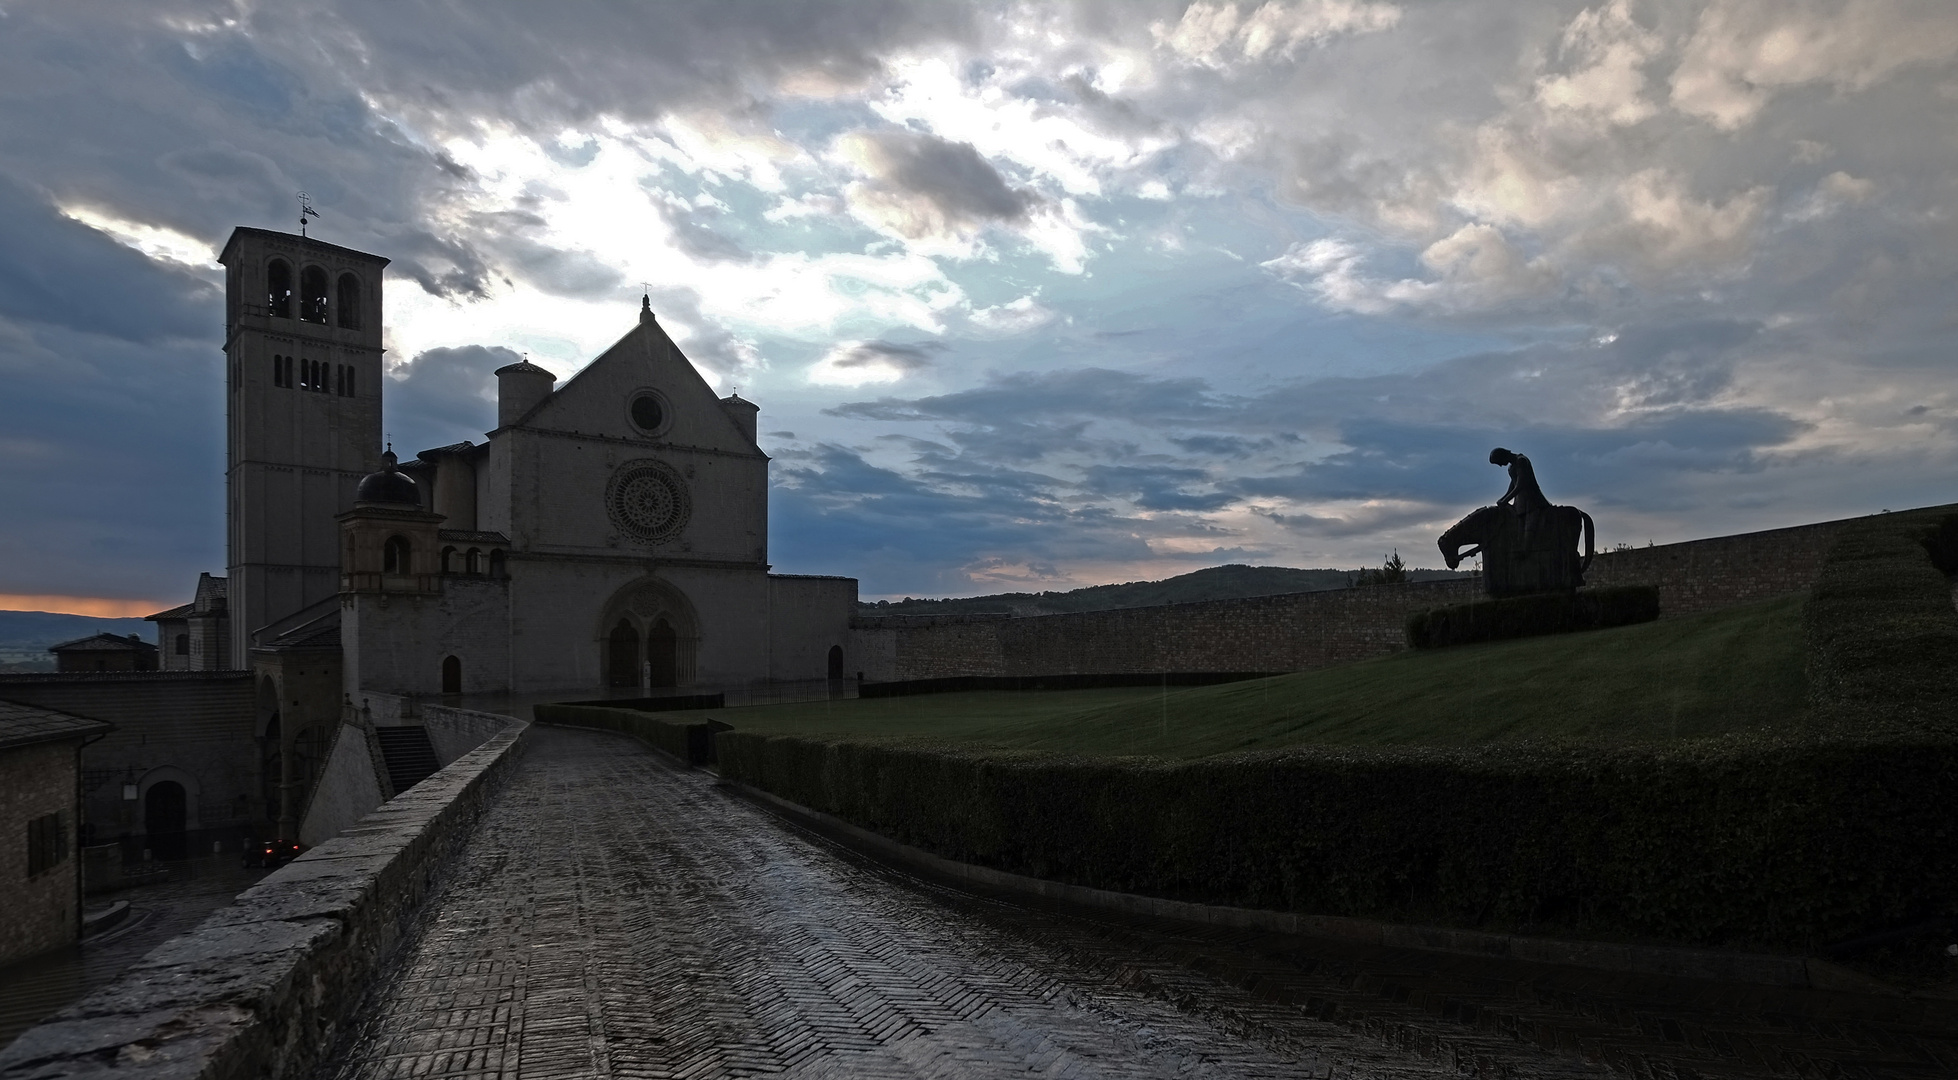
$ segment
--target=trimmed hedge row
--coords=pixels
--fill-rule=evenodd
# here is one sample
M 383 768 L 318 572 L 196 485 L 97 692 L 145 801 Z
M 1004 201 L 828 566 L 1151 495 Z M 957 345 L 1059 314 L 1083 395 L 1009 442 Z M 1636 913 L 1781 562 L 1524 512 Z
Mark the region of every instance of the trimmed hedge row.
M 611 730 L 632 736 L 691 765 L 711 764 L 716 761 L 715 733 L 729 729 L 727 724 L 713 720 L 684 724 L 661 719 L 633 709 L 569 704 L 541 704 L 533 707 L 533 716 L 540 723 Z
M 1041 758 L 885 745 L 830 743 L 729 731 L 718 736 L 721 774 L 942 856 L 1072 884 L 1193 901 L 1444 925 L 1637 937 L 1713 947 L 1810 949 L 1929 913 L 1950 912 L 1958 895 L 1958 861 L 1941 857 L 1954 839 L 1953 807 L 1958 805 L 1958 743 L 1764 743 L 1731 738 L 1662 748 L 1315 749 L 1174 763 Z
M 1204 902 L 1461 926 L 1653 939 L 1698 946 L 1808 951 L 1899 923 L 1958 915 L 1958 861 L 1944 856 L 1958 836 L 1958 613 L 1933 556 L 1958 564 L 1958 515 L 1945 510 L 1875 517 L 1844 530 L 1805 610 L 1813 727 L 1804 737 L 1731 736 L 1653 746 L 1526 744 L 1480 748 L 1316 748 L 1168 763 L 1137 759 L 1077 759 L 890 744 L 830 742 L 725 731 L 716 738 L 723 775 L 946 857 L 1080 885 Z
M 1410 614 L 1405 625 L 1410 647 L 1421 649 L 1607 628 L 1657 620 L 1660 613 L 1658 587 L 1633 585 L 1584 589 L 1573 594 L 1555 593 L 1488 599 Z
M 1883 730 L 1958 736 L 1958 610 L 1954 610 L 1952 585 L 1939 561 L 1958 569 L 1958 515 L 1948 507 L 1871 517 L 1846 528 L 1829 555 L 1804 610 L 1805 665 L 1812 712 L 1820 719 L 1851 731 Z

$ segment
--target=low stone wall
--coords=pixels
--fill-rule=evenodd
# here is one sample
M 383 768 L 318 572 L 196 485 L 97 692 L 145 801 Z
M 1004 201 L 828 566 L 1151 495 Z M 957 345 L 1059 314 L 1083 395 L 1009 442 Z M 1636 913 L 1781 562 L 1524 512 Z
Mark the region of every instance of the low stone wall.
M 526 723 L 506 718 L 507 727 L 442 771 L 361 819 L 355 826 L 272 874 L 193 930 L 159 946 L 120 979 L 26 1033 L 0 1053 L 0 1078 L 71 1076 L 130 1070 L 163 1077 L 296 1077 L 310 1075 L 369 980 L 406 932 L 418 907 L 516 760 Z
M 1405 647 L 1405 618 L 1412 612 L 1469 601 L 1481 596 L 1479 580 L 1461 579 L 1018 618 L 999 616 L 867 616 L 854 622 L 851 656 L 870 682 L 970 676 L 1013 676 L 1094 673 L 1311 670 L 1386 654 Z M 1794 527 L 1598 554 L 1586 579 L 1591 586 L 1652 585 L 1660 590 L 1661 618 L 1677 617 L 1804 590 L 1815 582 L 1829 547 L 1852 518 Z

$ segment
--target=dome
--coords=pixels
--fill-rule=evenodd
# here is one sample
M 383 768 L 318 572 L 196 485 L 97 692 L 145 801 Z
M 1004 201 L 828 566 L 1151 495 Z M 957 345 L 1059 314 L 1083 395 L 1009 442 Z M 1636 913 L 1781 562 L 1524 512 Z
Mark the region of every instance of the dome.
M 414 479 L 399 470 L 396 457 L 390 449 L 383 456 L 384 468 L 362 478 L 357 488 L 356 502 L 397 505 L 416 508 L 421 506 L 418 486 Z

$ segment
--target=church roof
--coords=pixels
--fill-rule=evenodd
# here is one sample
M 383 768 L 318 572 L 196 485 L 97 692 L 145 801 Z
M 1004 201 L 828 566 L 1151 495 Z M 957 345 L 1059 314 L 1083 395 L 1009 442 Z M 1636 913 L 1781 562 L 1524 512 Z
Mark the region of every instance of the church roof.
M 196 606 L 194 602 L 180 605 L 170 609 L 142 617 L 147 621 L 179 620 L 189 618 Z
M 419 459 L 428 460 L 441 456 L 445 456 L 467 454 L 480 448 L 469 439 L 456 443 L 424 450 L 417 455 Z
M 0 748 L 10 748 L 113 731 L 113 725 L 103 721 L 0 699 Z
M 100 652 L 155 651 L 155 646 L 134 635 L 124 636 L 111 634 L 105 632 L 57 644 L 49 647 L 48 651 L 57 653 L 72 652 Z
M 340 647 L 340 610 L 336 607 L 324 615 L 279 634 L 262 647 L 277 649 L 335 648 Z

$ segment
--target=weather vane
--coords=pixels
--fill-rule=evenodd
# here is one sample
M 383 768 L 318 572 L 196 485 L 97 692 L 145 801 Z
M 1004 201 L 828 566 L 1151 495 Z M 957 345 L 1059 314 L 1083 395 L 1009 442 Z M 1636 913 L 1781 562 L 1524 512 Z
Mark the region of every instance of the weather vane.
M 300 206 L 300 214 L 299 221 L 302 231 L 302 238 L 306 238 L 307 217 L 319 217 L 317 211 L 311 206 L 309 197 L 304 191 L 296 193 Z

